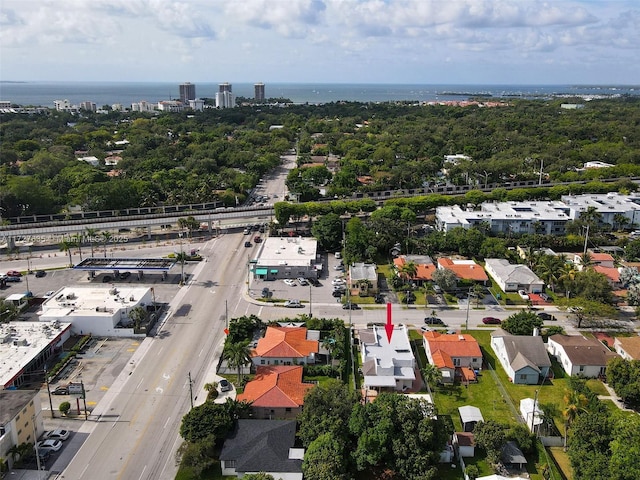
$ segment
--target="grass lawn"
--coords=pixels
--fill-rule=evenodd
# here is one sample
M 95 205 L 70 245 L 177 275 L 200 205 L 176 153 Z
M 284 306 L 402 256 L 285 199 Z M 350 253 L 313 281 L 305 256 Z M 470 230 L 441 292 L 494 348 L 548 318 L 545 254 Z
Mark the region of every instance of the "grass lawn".
M 596 379 L 590 379 L 586 381 L 587 388 L 588 387 L 594 394 L 599 395 L 603 395 L 608 396 L 609 394 L 608 390 L 606 389 L 601 381 Z
M 573 478 L 573 474 L 569 458 L 567 454 L 562 447 L 549 447 L 548 450 L 549 453 L 553 458 L 557 467 L 558 467 L 563 478 L 568 479 Z

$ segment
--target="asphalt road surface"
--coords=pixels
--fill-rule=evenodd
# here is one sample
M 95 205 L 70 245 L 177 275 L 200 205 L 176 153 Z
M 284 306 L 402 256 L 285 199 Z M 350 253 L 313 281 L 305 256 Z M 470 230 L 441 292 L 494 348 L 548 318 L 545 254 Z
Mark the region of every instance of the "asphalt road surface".
M 125 370 L 92 414 L 85 426 L 91 433 L 63 474 L 65 479 L 174 479 L 176 472 L 175 453 L 181 442 L 178 432 L 182 417 L 190 408 L 189 373 L 191 377 L 194 392 L 200 391 L 205 372 L 217 359 L 224 335 L 226 300 L 231 318 L 245 313 L 240 301 L 229 301 L 241 298 L 240 292 L 245 288 L 247 255 L 241 235 L 226 235 L 208 242 L 200 252 L 208 259 L 197 267 L 192 281 L 180 289 L 171 305 L 171 313 L 157 336 L 144 341 Z

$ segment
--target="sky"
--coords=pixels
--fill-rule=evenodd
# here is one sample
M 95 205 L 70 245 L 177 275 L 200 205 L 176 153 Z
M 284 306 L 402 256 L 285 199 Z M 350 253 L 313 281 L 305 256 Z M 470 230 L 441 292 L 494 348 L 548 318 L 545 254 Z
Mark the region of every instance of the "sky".
M 640 85 L 640 0 L 210 0 L 0 0 L 0 81 L 83 81 L 218 82 L 464 84 L 577 84 Z

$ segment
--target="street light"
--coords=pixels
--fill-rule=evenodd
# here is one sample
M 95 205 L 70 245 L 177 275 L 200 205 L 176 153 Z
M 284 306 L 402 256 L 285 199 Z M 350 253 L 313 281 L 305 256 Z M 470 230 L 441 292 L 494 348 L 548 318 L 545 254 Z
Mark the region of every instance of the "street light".
M 473 289 L 473 287 L 470 287 L 468 291 L 467 298 L 467 306 L 466 313 L 465 326 L 465 330 L 469 331 L 468 330 L 469 313 L 470 303 L 470 296 Z
M 309 316 L 310 318 L 313 316 L 312 311 L 312 285 L 309 281 Z

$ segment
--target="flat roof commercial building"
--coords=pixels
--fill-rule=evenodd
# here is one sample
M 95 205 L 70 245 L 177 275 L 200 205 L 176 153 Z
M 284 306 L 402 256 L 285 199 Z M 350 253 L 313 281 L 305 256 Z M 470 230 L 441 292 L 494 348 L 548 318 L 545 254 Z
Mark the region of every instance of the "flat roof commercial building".
M 302 277 L 307 278 L 317 278 L 319 265 L 317 258 L 317 240 L 313 238 L 291 237 L 268 237 L 263 243 L 257 259 L 253 261 L 251 269 L 255 278 L 270 280 Z

